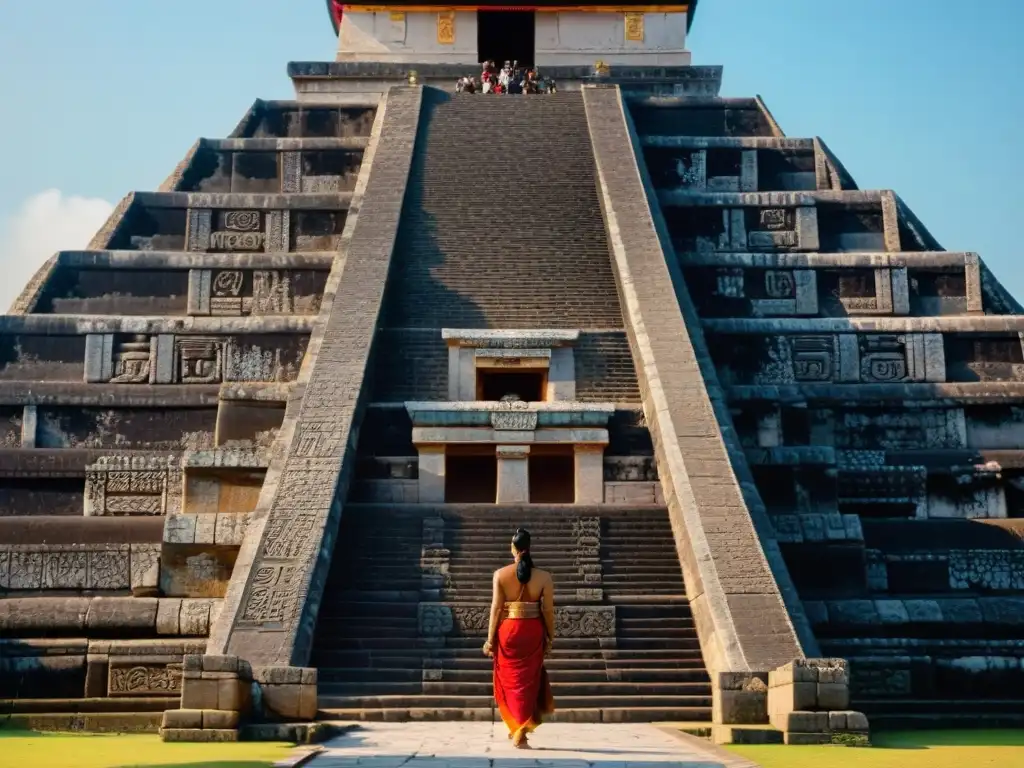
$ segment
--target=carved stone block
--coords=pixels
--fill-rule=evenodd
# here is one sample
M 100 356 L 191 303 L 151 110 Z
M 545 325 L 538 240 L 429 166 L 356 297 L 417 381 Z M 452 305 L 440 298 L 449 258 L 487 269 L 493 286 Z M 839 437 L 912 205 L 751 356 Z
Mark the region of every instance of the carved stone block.
M 84 551 L 76 551 L 69 548 L 62 551 L 49 551 L 44 554 L 42 582 L 42 589 L 80 589 L 85 587 L 88 582 L 87 576 L 88 570 L 88 553 Z
M 616 615 L 614 606 L 569 606 L 556 609 L 555 618 L 556 636 L 579 638 L 598 637 L 614 637 L 616 628 Z
M 102 382 L 107 382 L 111 379 L 113 372 L 113 348 L 114 338 L 113 334 L 87 334 L 86 339 L 84 369 L 84 378 L 87 383 Z
M 440 604 L 421 603 L 418 608 L 418 617 L 419 635 L 426 637 L 433 637 L 444 636 L 451 633 L 455 625 L 452 609 L 448 606 Z
M 158 607 L 156 621 L 156 631 L 158 635 L 163 635 L 176 636 L 180 634 L 180 613 L 182 600 L 177 598 L 161 598 L 158 602 Z
M 212 212 L 210 209 L 190 209 L 188 213 L 186 239 L 188 250 L 194 252 L 203 252 L 211 249 Z
M 179 457 L 151 457 L 124 455 L 100 457 L 97 462 L 86 467 L 86 476 L 84 510 L 85 515 L 150 515 L 173 514 L 181 509 L 182 485 L 182 475 Z
M 167 544 L 194 544 L 196 533 L 196 515 L 168 515 L 164 524 L 163 542 Z
M 130 544 L 130 576 L 132 589 L 145 588 L 156 588 L 159 583 L 159 572 L 160 544 Z
M 42 585 L 43 571 L 43 556 L 42 552 L 22 551 L 12 551 L 10 557 L 8 587 L 13 590 L 19 590 L 40 589 Z
M 210 625 L 210 601 L 197 599 L 182 599 L 180 617 L 180 634 L 187 636 L 208 636 Z
M 86 585 L 88 589 L 109 590 L 122 590 L 130 588 L 130 554 L 127 544 L 123 547 L 115 548 L 104 551 L 89 551 L 88 556 L 88 575 Z
M 108 696 L 173 696 L 180 695 L 182 675 L 180 664 L 135 664 L 128 660 L 111 661 L 109 666 L 108 689 Z

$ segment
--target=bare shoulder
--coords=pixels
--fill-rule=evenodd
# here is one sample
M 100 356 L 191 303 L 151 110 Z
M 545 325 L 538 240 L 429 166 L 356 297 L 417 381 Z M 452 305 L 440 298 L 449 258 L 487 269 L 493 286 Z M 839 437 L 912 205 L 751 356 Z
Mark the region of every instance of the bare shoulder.
M 553 579 L 551 573 L 543 569 L 535 568 L 533 572 L 537 574 L 538 579 L 543 583 L 552 583 Z

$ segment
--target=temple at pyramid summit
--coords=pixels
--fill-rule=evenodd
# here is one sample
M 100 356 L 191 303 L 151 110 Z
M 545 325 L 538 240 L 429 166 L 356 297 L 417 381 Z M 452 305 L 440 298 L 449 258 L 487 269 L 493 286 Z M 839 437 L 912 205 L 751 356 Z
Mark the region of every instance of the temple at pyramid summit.
M 723 743 L 743 738 L 803 743 L 867 740 L 870 727 L 1024 725 L 1024 315 L 976 253 L 946 251 L 894 191 L 861 189 L 821 138 L 788 138 L 761 99 L 720 97 L 721 67 L 692 64 L 686 41 L 698 5 L 351 5 L 328 1 L 324 20 L 338 31 L 336 61 L 289 63 L 294 101 L 255 101 L 228 138 L 200 138 L 158 190 L 128 193 L 85 250 L 59 252 L 42 266 L 0 322 L 0 714 L 39 729 L 160 730 L 166 740 L 219 740 L 303 734 L 315 721 L 496 719 L 489 660 L 482 655 L 494 569 L 507 563 L 514 529 L 531 529 L 534 561 L 556 579 L 557 637 L 548 664 L 560 721 L 682 723 Z M 552 87 L 541 93 L 455 92 L 487 60 L 532 66 Z M 477 151 L 502 135 L 527 151 Z

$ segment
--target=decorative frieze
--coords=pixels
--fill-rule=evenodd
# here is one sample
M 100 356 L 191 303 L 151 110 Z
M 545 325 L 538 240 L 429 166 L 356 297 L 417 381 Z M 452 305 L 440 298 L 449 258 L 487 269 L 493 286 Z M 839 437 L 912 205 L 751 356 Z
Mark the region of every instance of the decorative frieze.
M 754 376 L 754 384 L 819 383 L 863 383 L 878 384 L 946 381 L 944 344 L 942 334 L 820 334 L 783 336 L 767 340 L 766 358 Z
M 180 511 L 182 504 L 183 480 L 179 457 L 152 457 L 126 455 L 100 457 L 97 462 L 86 467 L 84 506 L 84 515 L 159 515 L 172 514 Z
M 145 658 L 119 658 L 111 657 L 109 663 L 107 690 L 108 696 L 180 696 L 182 675 L 181 662 L 171 663 L 139 663 L 149 661 Z
M 421 635 L 436 636 L 450 633 L 473 636 L 486 634 L 489 621 L 489 607 L 485 605 L 445 604 L 421 603 L 419 607 L 419 623 Z M 615 637 L 616 615 L 614 606 L 562 606 L 555 609 L 555 625 L 556 637 L 585 638 Z
M 82 590 L 123 591 L 139 588 L 144 589 L 156 587 L 159 567 L 159 544 L 85 544 L 63 545 L 43 544 L 21 545 L 0 545 L 0 589 L 21 590 Z
M 102 334 L 87 334 L 84 373 L 85 382 L 124 384 L 216 384 L 224 382 L 271 382 L 294 379 L 298 365 L 284 361 L 288 351 L 280 348 L 266 349 L 244 344 L 236 338 L 224 335 L 194 336 L 163 334 L 142 335 Z

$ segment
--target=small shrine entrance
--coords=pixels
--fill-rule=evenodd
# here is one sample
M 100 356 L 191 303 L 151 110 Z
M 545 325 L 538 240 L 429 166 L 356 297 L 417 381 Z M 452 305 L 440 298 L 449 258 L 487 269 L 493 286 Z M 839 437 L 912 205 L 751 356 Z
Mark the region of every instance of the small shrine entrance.
M 520 66 L 533 66 L 535 51 L 535 11 L 494 11 L 480 9 L 477 13 L 478 47 L 478 58 L 480 62 L 491 60 L 500 68 L 505 61 L 518 61 Z
M 497 458 L 493 446 L 476 446 L 470 447 L 450 446 L 445 457 L 444 499 L 445 503 L 479 503 L 494 504 L 496 499 L 498 476 Z

